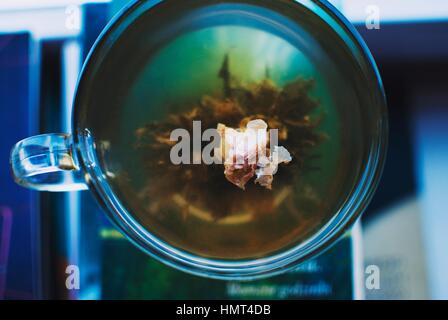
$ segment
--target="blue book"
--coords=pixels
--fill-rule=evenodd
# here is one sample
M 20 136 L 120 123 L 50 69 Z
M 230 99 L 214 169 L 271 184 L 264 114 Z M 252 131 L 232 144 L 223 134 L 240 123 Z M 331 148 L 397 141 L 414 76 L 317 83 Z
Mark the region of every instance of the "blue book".
M 3 294 L 4 298 L 19 299 L 29 299 L 38 297 L 38 269 L 39 261 L 38 228 L 37 224 L 38 218 L 37 196 L 35 192 L 20 187 L 14 182 L 9 169 L 9 153 L 13 145 L 20 140 L 37 133 L 38 120 L 37 107 L 38 80 L 37 73 L 37 55 L 29 33 L 17 33 L 15 34 L 0 34 L 0 118 L 2 122 L 0 129 L 1 140 L 0 145 L 0 183 L 1 187 L 0 198 L 0 205 L 3 209 L 0 218 L 2 222 L 1 228 L 11 228 L 9 234 L 2 234 L 2 248 L 3 260 L 6 260 L 6 251 L 10 252 L 7 266 L 2 266 L 5 279 Z

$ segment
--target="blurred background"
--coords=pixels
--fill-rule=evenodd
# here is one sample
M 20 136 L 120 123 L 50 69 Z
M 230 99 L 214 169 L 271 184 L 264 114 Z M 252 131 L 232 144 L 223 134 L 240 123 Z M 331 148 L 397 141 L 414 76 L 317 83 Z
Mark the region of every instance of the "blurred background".
M 329 251 L 284 276 L 248 283 L 214 281 L 190 276 L 161 265 L 142 253 L 127 241 L 110 223 L 89 192 L 55 194 L 34 192 L 15 185 L 9 171 L 9 153 L 12 146 L 22 138 L 41 133 L 70 131 L 71 105 L 77 79 L 87 54 L 103 27 L 129 1 L 0 0 L 0 118 L 3 122 L 0 128 L 0 299 L 109 299 L 218 298 L 241 299 L 250 298 L 283 299 L 314 298 L 339 299 L 448 299 L 448 117 L 448 2 L 444 0 L 347 0 L 331 1 L 356 27 L 371 50 L 382 75 L 388 101 L 390 121 L 390 147 L 382 181 L 372 203 L 355 229 Z M 70 264 L 80 268 L 80 288 L 68 289 L 66 285 L 67 268 Z M 365 286 L 371 264 L 380 269 L 380 288 Z

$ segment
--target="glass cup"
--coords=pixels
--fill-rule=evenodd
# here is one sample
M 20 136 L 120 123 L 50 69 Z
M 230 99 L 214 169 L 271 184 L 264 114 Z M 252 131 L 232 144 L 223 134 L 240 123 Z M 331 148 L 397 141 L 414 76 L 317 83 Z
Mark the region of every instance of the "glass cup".
M 142 250 L 165 264 L 196 275 L 222 279 L 254 279 L 282 273 L 325 250 L 349 229 L 367 206 L 378 184 L 386 152 L 387 136 L 387 114 L 384 94 L 378 70 L 368 49 L 352 25 L 326 1 L 296 0 L 261 1 L 257 0 L 212 1 L 204 0 L 164 1 L 147 0 L 131 3 L 104 30 L 89 55 L 78 84 L 73 109 L 72 133 L 33 136 L 20 142 L 12 149 L 11 164 L 16 182 L 25 187 L 43 191 L 65 191 L 92 190 L 110 218 L 126 237 Z M 291 160 L 278 165 L 278 171 L 267 180 L 254 179 L 264 165 L 248 167 L 249 179 L 242 181 L 229 167 L 219 164 L 206 165 L 199 162 L 175 164 L 168 161 L 174 142 L 165 134 L 176 127 L 191 132 L 192 121 L 198 121 L 212 129 L 219 125 L 239 131 L 251 120 L 260 120 L 279 132 L 278 140 L 291 154 Z M 204 140 L 199 139 L 199 147 L 204 147 Z

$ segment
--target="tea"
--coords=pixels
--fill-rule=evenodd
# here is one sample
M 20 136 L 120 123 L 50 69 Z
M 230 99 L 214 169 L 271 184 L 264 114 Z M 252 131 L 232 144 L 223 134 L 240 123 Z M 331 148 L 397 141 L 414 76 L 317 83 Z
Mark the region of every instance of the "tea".
M 123 205 L 144 228 L 171 246 L 204 257 L 230 260 L 260 258 L 294 247 L 306 241 L 330 222 L 354 187 L 363 168 L 364 141 L 369 133 L 364 131 L 361 107 L 369 101 L 369 95 L 358 76 L 358 67 L 347 57 L 340 39 L 330 32 L 316 35 L 315 31 L 322 27 L 321 21 L 312 19 L 312 13 L 298 7 L 290 14 L 277 7 L 290 5 L 282 1 L 251 2 L 242 1 L 225 4 L 211 4 L 207 1 L 186 1 L 175 8 L 166 3 L 140 18 L 111 49 L 103 68 L 96 72 L 98 86 L 93 88 L 89 104 L 96 106 L 95 114 L 87 109 L 89 122 L 85 124 L 95 138 L 98 153 L 108 181 Z M 278 148 L 271 151 L 267 144 L 255 144 L 256 153 L 234 151 L 232 157 L 245 159 L 242 166 L 200 163 L 172 163 L 170 156 L 173 146 L 180 141 L 170 139 L 173 130 L 182 129 L 193 135 L 194 123 L 199 121 L 203 129 L 233 130 L 235 137 L 242 137 L 249 124 L 256 122 L 267 130 L 278 130 Z M 282 161 L 275 161 L 268 155 L 276 150 L 283 155 Z M 257 159 L 255 165 L 244 162 L 255 154 Z M 199 149 L 203 150 L 211 141 L 201 140 Z
M 314 149 L 326 139 L 318 129 L 322 114 L 312 114 L 319 104 L 309 95 L 314 81 L 299 78 L 280 89 L 269 77 L 246 85 L 235 85 L 229 81 L 231 72 L 228 68 L 229 55 L 226 55 L 219 75 L 225 72 L 223 91 L 201 97 L 196 104 L 179 108 L 187 111 L 170 113 L 165 119 L 154 121 L 136 130 L 136 153 L 142 157 L 142 165 L 147 181 L 139 192 L 136 201 L 144 205 L 137 210 L 146 213 L 138 218 L 148 226 L 169 223 L 160 229 L 180 231 L 184 238 L 176 241 L 180 248 L 186 243 L 205 242 L 199 246 L 207 249 L 199 254 L 224 258 L 248 258 L 250 251 L 260 255 L 289 245 L 303 227 L 309 228 L 305 220 L 320 213 L 308 212 L 298 207 L 298 199 L 309 206 L 308 210 L 319 211 L 322 204 L 312 186 L 306 182 L 306 172 L 320 169 L 306 167 L 306 159 L 313 156 Z M 211 164 L 198 161 L 173 162 L 172 152 L 176 142 L 169 137 L 180 128 L 195 136 L 195 124 L 199 123 L 205 128 L 216 128 L 222 137 L 214 155 L 223 160 Z M 277 138 L 282 146 L 275 146 L 276 163 L 274 173 L 272 161 L 268 158 L 269 150 L 266 146 L 268 126 L 281 133 Z M 253 143 L 245 133 L 252 125 L 262 132 L 262 144 Z M 220 152 L 223 145 L 230 142 L 227 152 Z M 237 143 L 241 145 L 240 151 L 235 151 Z M 283 162 L 289 165 L 278 169 Z M 253 184 L 248 182 L 256 175 Z M 187 143 L 195 144 L 187 138 Z M 256 183 L 268 190 L 263 190 Z M 259 133 L 253 135 L 255 140 Z M 239 165 L 238 157 L 242 157 Z M 273 178 L 277 172 L 275 183 Z

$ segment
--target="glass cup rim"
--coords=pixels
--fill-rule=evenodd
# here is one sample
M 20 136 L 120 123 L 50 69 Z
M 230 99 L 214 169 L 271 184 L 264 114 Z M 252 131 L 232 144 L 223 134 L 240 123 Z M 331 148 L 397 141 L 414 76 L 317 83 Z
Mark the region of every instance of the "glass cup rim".
M 89 187 L 106 209 L 106 213 L 131 242 L 157 260 L 165 264 L 191 274 L 225 280 L 252 280 L 280 274 L 317 255 L 327 249 L 351 227 L 368 205 L 378 185 L 384 165 L 388 141 L 388 129 L 386 104 L 384 91 L 377 67 L 366 45 L 354 27 L 332 5 L 325 1 L 318 3 L 308 0 L 295 0 L 294 3 L 302 5 L 314 12 L 327 23 L 332 20 L 346 28 L 342 32 L 349 34 L 352 47 L 358 50 L 357 61 L 374 72 L 375 81 L 380 118 L 377 120 L 378 134 L 372 137 L 366 167 L 355 188 L 328 223 L 307 240 L 283 252 L 259 259 L 230 261 L 200 257 L 174 247 L 153 235 L 138 223 L 121 203 L 114 193 L 99 165 L 95 155 L 95 143 L 89 131 L 77 131 L 77 112 L 79 98 L 99 60 L 101 65 L 101 55 L 108 45 L 108 40 L 117 28 L 122 27 L 128 17 L 136 13 L 135 18 L 164 0 L 148 0 L 146 1 L 134 1 L 124 8 L 105 29 L 92 48 L 84 65 L 77 88 L 73 112 L 74 144 L 81 168 L 87 174 Z

